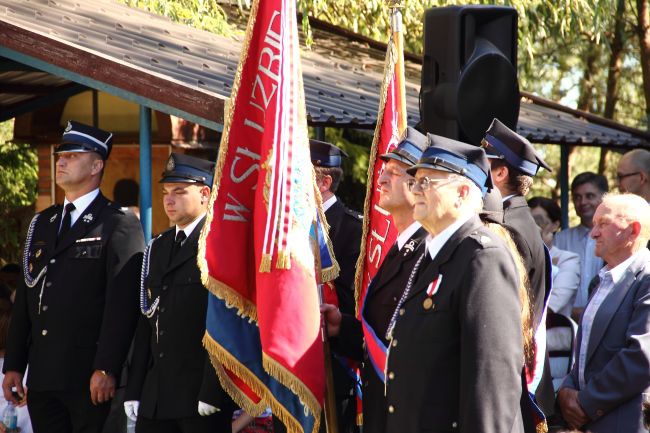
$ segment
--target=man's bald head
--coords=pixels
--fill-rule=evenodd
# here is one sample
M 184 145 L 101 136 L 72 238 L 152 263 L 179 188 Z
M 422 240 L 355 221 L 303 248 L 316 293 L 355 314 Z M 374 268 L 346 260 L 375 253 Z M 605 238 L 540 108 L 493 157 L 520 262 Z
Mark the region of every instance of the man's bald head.
M 618 187 L 621 192 L 627 192 L 639 195 L 650 203 L 650 151 L 643 149 L 635 149 L 628 152 L 622 156 L 617 169 L 617 179 Z

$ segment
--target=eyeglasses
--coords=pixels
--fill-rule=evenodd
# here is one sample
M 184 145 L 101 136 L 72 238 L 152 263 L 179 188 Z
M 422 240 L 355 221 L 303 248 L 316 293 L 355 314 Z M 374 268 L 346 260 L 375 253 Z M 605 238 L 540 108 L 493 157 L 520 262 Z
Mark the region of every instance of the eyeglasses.
M 616 174 L 616 178 L 619 182 L 623 179 L 628 177 L 640 174 L 640 172 L 635 172 L 631 173 L 625 174 L 618 173 Z
M 423 177 L 418 179 L 412 178 L 407 180 L 406 184 L 409 191 L 412 192 L 417 188 L 424 192 L 428 190 L 432 187 L 437 183 L 439 187 L 451 182 L 455 180 L 455 178 L 448 178 L 436 179 L 427 177 Z

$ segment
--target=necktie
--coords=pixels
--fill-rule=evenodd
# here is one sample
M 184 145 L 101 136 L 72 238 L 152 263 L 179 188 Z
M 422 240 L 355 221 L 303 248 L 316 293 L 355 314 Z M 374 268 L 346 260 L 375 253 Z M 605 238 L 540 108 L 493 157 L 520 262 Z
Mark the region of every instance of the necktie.
M 68 203 L 65 207 L 64 214 L 61 227 L 58 236 L 60 239 L 70 229 L 71 225 L 71 212 L 77 209 L 73 203 Z
M 180 230 L 176 235 L 172 251 L 172 258 L 176 256 L 181 247 L 182 243 L 186 238 L 186 233 L 185 235 L 184 231 Z

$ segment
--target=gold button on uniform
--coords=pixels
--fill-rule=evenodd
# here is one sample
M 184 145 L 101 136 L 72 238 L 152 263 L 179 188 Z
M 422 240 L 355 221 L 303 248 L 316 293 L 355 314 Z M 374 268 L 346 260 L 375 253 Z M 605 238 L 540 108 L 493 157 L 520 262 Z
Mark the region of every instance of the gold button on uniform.
M 397 346 L 397 340 L 395 339 L 393 340 L 392 341 L 392 345 L 393 347 Z
M 389 413 L 394 413 L 395 410 L 393 406 L 391 404 L 388 408 Z
M 400 308 L 399 313 L 400 315 L 404 315 L 405 314 L 405 310 L 404 308 Z
M 428 297 L 423 301 L 423 305 L 424 309 L 428 310 L 432 308 L 433 308 L 434 305 L 432 299 L 429 297 Z
M 42 335 L 45 336 L 46 336 L 48 332 L 45 328 L 43 331 L 42 329 Z
M 395 376 L 393 372 L 389 372 L 388 376 L 390 380 L 394 379 Z

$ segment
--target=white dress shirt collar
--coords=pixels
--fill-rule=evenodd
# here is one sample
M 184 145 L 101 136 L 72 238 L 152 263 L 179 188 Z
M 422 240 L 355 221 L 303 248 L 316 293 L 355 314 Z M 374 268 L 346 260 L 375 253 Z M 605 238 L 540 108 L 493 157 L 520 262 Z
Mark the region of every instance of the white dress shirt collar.
M 190 237 L 191 234 L 194 230 L 198 224 L 206 214 L 205 212 L 200 215 L 183 229 L 181 229 L 176 224 L 176 234 L 177 236 L 178 232 L 182 230 L 185 234 L 186 235 L 186 239 Z
M 421 226 L 420 222 L 415 221 L 410 225 L 402 232 L 397 236 L 397 242 L 398 250 L 401 250 L 406 243 Z
M 323 203 L 323 212 L 326 212 L 337 200 L 336 196 L 334 195 L 328 199 L 324 202 Z
M 616 266 L 612 269 L 609 269 L 607 265 L 600 270 L 599 275 L 601 281 L 605 274 L 609 272 L 610 275 L 614 284 L 617 284 L 622 278 L 626 270 L 639 255 L 644 252 L 644 248 L 635 253 L 623 262 Z
M 75 224 L 79 216 L 83 215 L 87 208 L 99 194 L 100 190 L 97 188 L 76 199 L 72 202 L 76 208 L 71 212 L 71 226 Z M 65 197 L 63 205 L 65 210 L 66 205 L 71 202 Z
M 473 217 L 476 213 L 470 212 L 460 216 L 456 221 L 446 228 L 435 237 L 428 235 L 426 241 L 427 251 L 433 260 L 446 243 L 459 228 Z

